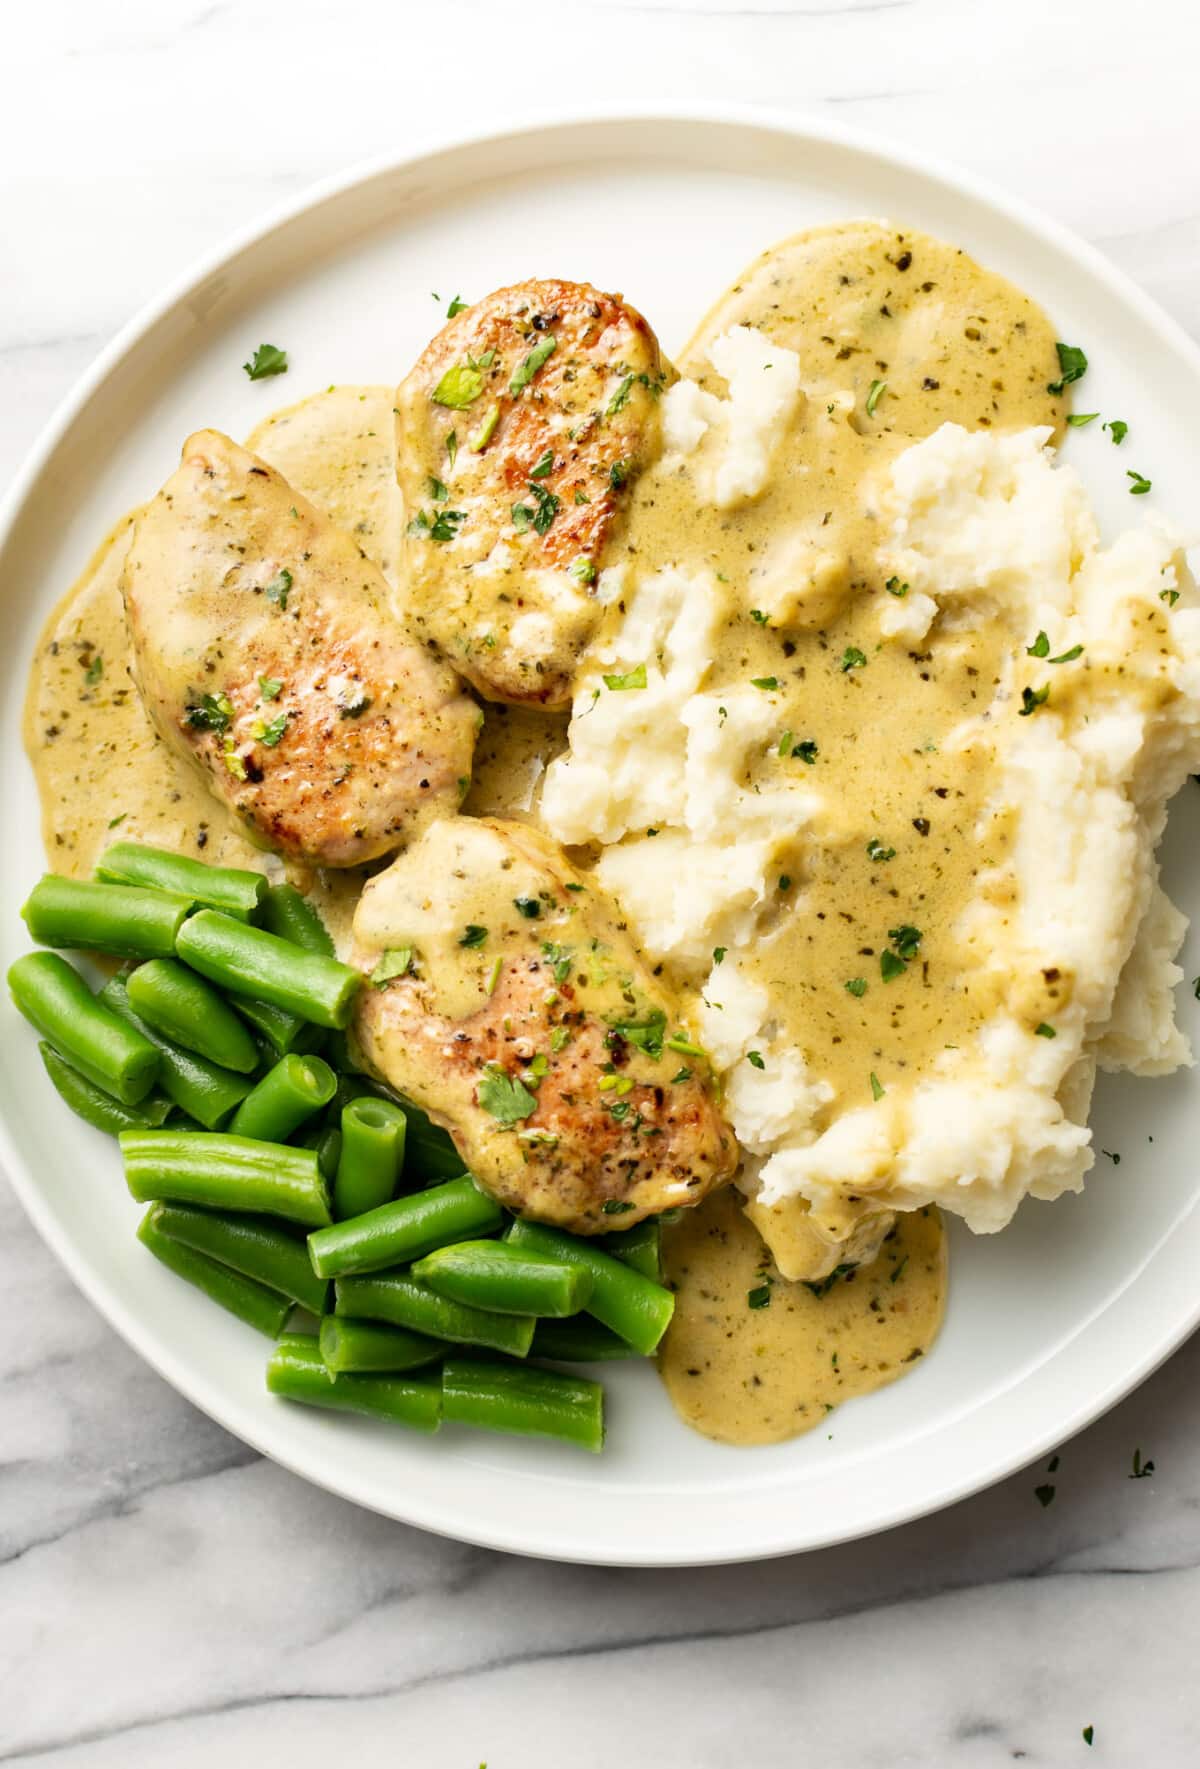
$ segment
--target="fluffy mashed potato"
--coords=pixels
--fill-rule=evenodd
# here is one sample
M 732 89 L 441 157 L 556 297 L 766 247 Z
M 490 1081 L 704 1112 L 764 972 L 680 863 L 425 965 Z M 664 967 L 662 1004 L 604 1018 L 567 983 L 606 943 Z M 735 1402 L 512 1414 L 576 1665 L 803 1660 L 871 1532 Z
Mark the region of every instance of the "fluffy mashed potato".
M 824 663 L 824 625 L 787 637 L 796 611 L 747 607 L 748 585 L 684 545 L 670 562 L 634 555 L 618 569 L 606 628 L 579 679 L 567 752 L 549 768 L 539 815 L 563 842 L 599 844 L 597 875 L 621 900 L 647 952 L 694 984 L 699 1035 L 725 1081 L 727 1108 L 745 1155 L 741 1185 L 785 1275 L 809 1275 L 872 1252 L 897 1212 L 937 1202 L 983 1233 L 1003 1228 L 1025 1195 L 1047 1200 L 1078 1189 L 1093 1159 L 1086 1118 L 1097 1065 L 1157 1075 L 1191 1059 L 1173 1018 L 1174 956 L 1186 925 L 1160 888 L 1154 855 L 1170 796 L 1200 763 L 1200 613 L 1176 536 L 1152 522 L 1103 545 L 1081 480 L 1057 461 L 1046 429 L 993 432 L 945 424 L 924 440 L 892 450 L 863 484 L 875 569 L 848 588 L 854 643 Z M 803 1030 L 823 998 L 807 986 L 803 952 L 820 953 L 828 905 L 809 886 L 825 860 L 863 845 L 841 762 L 854 730 L 826 760 L 821 742 L 797 740 L 820 663 L 840 692 L 927 659 L 911 690 L 983 633 L 991 663 L 961 676 L 978 684 L 936 740 L 910 746 L 938 753 L 937 797 L 973 806 L 964 844 L 976 854 L 944 941 L 959 967 L 945 986 L 959 1006 L 954 1036 L 903 1043 L 904 1008 L 932 939 L 916 926 L 892 928 L 893 951 L 862 942 L 861 973 L 832 986 L 885 1005 L 903 1052 L 887 1073 L 849 1081 L 836 1052 L 822 1064 Z M 697 506 L 725 512 L 770 496 L 788 469 L 787 441 L 808 423 L 798 357 L 740 327 L 711 351 L 727 398 L 683 381 L 666 395 L 664 485 L 684 481 Z M 750 676 L 754 625 L 767 629 L 792 675 Z M 795 572 L 808 592 L 819 570 L 811 560 Z M 935 870 L 941 848 L 909 841 Z M 977 801 L 959 788 L 971 770 Z M 829 403 L 821 421 L 846 421 Z

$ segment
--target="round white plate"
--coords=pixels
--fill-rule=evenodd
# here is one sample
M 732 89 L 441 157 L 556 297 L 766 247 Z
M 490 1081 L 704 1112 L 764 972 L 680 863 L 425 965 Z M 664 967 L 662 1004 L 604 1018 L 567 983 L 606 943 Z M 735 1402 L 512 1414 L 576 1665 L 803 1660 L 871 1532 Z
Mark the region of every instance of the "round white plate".
M 1067 441 L 1108 523 L 1136 521 L 1156 506 L 1183 516 L 1200 475 L 1200 356 L 1183 334 L 1101 258 L 1058 228 L 962 178 L 842 131 L 758 114 L 613 120 L 542 127 L 441 149 L 324 187 L 205 265 L 119 337 L 51 425 L 0 520 L 0 576 L 5 602 L 0 948 L 6 965 L 25 945 L 16 909 L 42 866 L 35 795 L 19 737 L 25 674 L 39 624 L 112 521 L 172 471 L 183 436 L 205 424 L 242 436 L 268 409 L 335 381 L 394 382 L 444 317 L 431 294 L 472 296 L 532 274 L 585 278 L 624 292 L 651 317 L 669 352 L 742 265 L 770 242 L 815 223 L 867 214 L 905 222 L 947 237 L 1020 283 L 1092 359 L 1082 405 L 1128 421 L 1130 437 L 1116 450 L 1097 423 Z M 677 1421 L 650 1367 L 609 1368 L 610 1445 L 603 1457 L 451 1430 L 432 1440 L 272 1401 L 262 1387 L 266 1342 L 167 1274 L 133 1240 L 136 1220 L 112 1145 L 61 1109 L 41 1069 L 34 1042 L 7 1004 L 0 1082 L 0 1154 L 35 1224 L 98 1308 L 171 1383 L 231 1431 L 304 1476 L 382 1513 L 463 1539 L 533 1554 L 612 1564 L 691 1564 L 762 1557 L 831 1543 L 899 1523 L 977 1490 L 1060 1443 L 1143 1379 L 1197 1324 L 1200 1262 L 1194 1079 L 1102 1082 L 1093 1117 L 1101 1156 L 1083 1197 L 1024 1207 L 1011 1229 L 995 1239 L 954 1236 L 949 1317 L 935 1352 L 903 1382 L 831 1414 L 828 1428 L 775 1448 L 740 1451 L 706 1442 Z M 1186 910 L 1197 906 L 1196 788 L 1189 785 L 1174 813 L 1166 857 L 1167 885 Z M 288 349 L 289 377 L 252 386 L 239 366 L 263 338 Z M 1126 468 L 1151 476 L 1154 493 L 1130 503 Z M 1185 989 L 1184 1019 L 1198 1017 Z

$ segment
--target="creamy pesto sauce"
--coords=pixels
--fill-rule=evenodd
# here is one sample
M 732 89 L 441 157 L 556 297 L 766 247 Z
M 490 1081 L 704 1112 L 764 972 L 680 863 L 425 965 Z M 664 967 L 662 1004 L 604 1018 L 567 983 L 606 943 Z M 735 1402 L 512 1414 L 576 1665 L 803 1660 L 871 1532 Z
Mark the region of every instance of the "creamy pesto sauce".
M 840 1402 L 882 1387 L 907 1373 L 932 1346 L 942 1322 L 946 1293 L 946 1250 L 940 1216 L 932 1206 L 900 1217 L 876 1260 L 823 1284 L 787 1283 L 774 1274 L 763 1244 L 735 1201 L 736 1194 L 729 1190 L 712 1195 L 663 1234 L 666 1276 L 677 1292 L 676 1311 L 659 1354 L 659 1371 L 674 1406 L 685 1422 L 708 1437 L 736 1445 L 774 1444 L 821 1425 Z

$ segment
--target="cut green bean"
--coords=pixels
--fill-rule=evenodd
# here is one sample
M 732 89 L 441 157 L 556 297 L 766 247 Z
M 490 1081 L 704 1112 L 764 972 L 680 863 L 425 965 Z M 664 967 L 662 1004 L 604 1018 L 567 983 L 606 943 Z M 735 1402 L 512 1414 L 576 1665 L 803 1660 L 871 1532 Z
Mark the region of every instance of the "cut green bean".
M 341 1028 L 348 1023 L 362 978 L 361 973 L 323 954 L 304 951 L 291 942 L 212 911 L 202 910 L 185 921 L 175 945 L 179 956 L 194 969 L 232 994 L 266 1002 L 324 1027 Z
M 592 1290 L 592 1275 L 584 1267 L 544 1256 L 498 1240 L 472 1240 L 441 1247 L 421 1259 L 412 1267 L 413 1275 L 449 1299 L 497 1312 L 558 1318 L 573 1315 L 586 1306 Z
M 466 1175 L 436 1188 L 404 1197 L 309 1236 L 309 1249 L 315 1270 L 321 1275 L 331 1277 L 378 1270 L 410 1261 L 451 1242 L 488 1233 L 502 1225 L 503 1214 L 498 1205 L 477 1187 L 471 1177 Z
M 330 1222 L 328 1192 L 314 1151 L 219 1134 L 175 1132 L 169 1129 L 124 1132 L 120 1140 L 130 1194 L 139 1200 L 181 1202 L 216 1209 L 279 1216 L 311 1228 Z
M 342 1146 L 342 1134 L 338 1125 L 326 1124 L 309 1128 L 302 1140 L 302 1146 L 316 1150 L 321 1171 L 331 1188 L 335 1180 Z
M 337 1083 L 333 1071 L 320 1058 L 290 1054 L 280 1059 L 243 1100 L 230 1124 L 232 1134 L 270 1142 L 283 1142 L 332 1098 Z
M 156 1207 L 151 1207 L 139 1226 L 138 1238 L 163 1265 L 195 1286 L 211 1299 L 256 1329 L 274 1338 L 281 1333 L 293 1306 L 291 1299 L 272 1290 L 161 1232 L 156 1219 Z
M 604 1395 L 600 1384 L 585 1378 L 527 1366 L 450 1356 L 442 1368 L 443 1415 L 446 1420 L 499 1432 L 550 1437 L 570 1442 L 597 1454 L 604 1446 Z
M 448 1348 L 446 1343 L 400 1328 L 359 1320 L 330 1316 L 321 1321 L 319 1341 L 322 1358 L 331 1374 L 401 1371 L 429 1364 L 443 1358 Z
M 461 1174 L 465 1164 L 448 1133 L 432 1123 L 427 1114 L 406 1099 L 403 1103 L 407 1121 L 404 1184 L 409 1188 L 427 1187 Z
M 441 1383 L 435 1378 L 380 1375 L 331 1375 L 324 1362 L 315 1336 L 290 1334 L 281 1338 L 268 1362 L 266 1378 L 268 1391 L 301 1404 L 360 1413 L 430 1432 L 437 1430 L 441 1416 Z
M 16 1006 L 54 1048 L 88 1080 L 126 1105 L 136 1105 L 149 1094 L 159 1074 L 160 1060 L 156 1046 L 94 996 L 76 970 L 56 953 L 36 952 L 16 960 L 8 970 L 8 984 Z
M 239 998 L 232 1003 L 237 1012 L 255 1030 L 266 1050 L 277 1056 L 300 1051 L 307 1043 L 306 1034 L 317 1031 L 298 1015 L 287 1012 L 268 1003 Z
M 161 1094 L 149 1094 L 137 1105 L 127 1106 L 94 1084 L 62 1058 L 50 1044 L 40 1040 L 38 1048 L 48 1075 L 58 1094 L 73 1112 L 95 1128 L 115 1136 L 125 1129 L 155 1127 L 164 1123 L 171 1110 L 171 1101 Z
M 674 1311 L 674 1295 L 593 1243 L 552 1228 L 518 1219 L 509 1231 L 508 1244 L 586 1267 L 592 1273 L 593 1287 L 586 1310 L 644 1355 L 652 1354 L 662 1337 Z
M 534 1330 L 534 1318 L 503 1315 L 473 1308 L 441 1296 L 407 1273 L 382 1273 L 378 1275 L 341 1278 L 335 1285 L 335 1315 L 382 1321 L 434 1338 L 496 1350 L 521 1358 L 527 1354 Z
M 177 960 L 157 959 L 138 966 L 125 980 L 130 1006 L 140 1019 L 166 1038 L 224 1069 L 250 1074 L 260 1065 L 257 1044 L 244 1023 L 217 991 Z
M 333 1196 L 333 1211 L 337 1220 L 361 1217 L 392 1200 L 402 1169 L 406 1123 L 404 1111 L 390 1102 L 368 1096 L 358 1097 L 345 1106 L 341 1115 L 342 1144 Z
M 319 913 L 295 887 L 285 882 L 267 887 L 264 898 L 262 922 L 269 932 L 307 951 L 323 954 L 331 958 L 336 956 L 334 943 Z
M 555 1320 L 550 1319 L 538 1320 L 530 1352 L 531 1357 L 567 1363 L 624 1360 L 642 1356 L 632 1346 L 598 1322 L 586 1316 L 578 1319 Z
M 329 1032 L 324 1053 L 326 1058 L 340 1075 L 357 1075 L 362 1073 L 362 1068 L 351 1047 L 347 1033 L 343 1030 Z
M 227 1121 L 254 1084 L 248 1077 L 222 1069 L 192 1052 L 184 1050 L 152 1029 L 135 1014 L 129 1002 L 125 977 L 115 976 L 106 981 L 98 999 L 147 1039 L 160 1054 L 160 1086 L 169 1099 L 181 1110 L 208 1130 L 217 1130 Z
M 149 887 L 187 897 L 192 906 L 216 909 L 243 921 L 256 921 L 267 890 L 267 878 L 257 871 L 206 865 L 201 861 L 159 847 L 131 842 L 117 842 L 107 849 L 95 867 L 97 879 L 130 886 Z
M 104 952 L 139 959 L 171 956 L 175 950 L 176 938 L 192 906 L 190 898 L 170 893 L 46 874 L 33 889 L 21 911 L 32 938 L 44 946 Z
M 305 1241 L 273 1218 L 228 1213 L 224 1214 L 173 1203 L 155 1204 L 155 1222 L 160 1232 L 291 1298 L 319 1317 L 330 1304 L 330 1283 L 315 1276 L 308 1259 Z
M 660 1283 L 662 1278 L 661 1249 L 661 1230 L 658 1218 L 647 1218 L 634 1227 L 623 1232 L 609 1234 L 602 1237 L 600 1244 L 604 1249 L 655 1283 Z

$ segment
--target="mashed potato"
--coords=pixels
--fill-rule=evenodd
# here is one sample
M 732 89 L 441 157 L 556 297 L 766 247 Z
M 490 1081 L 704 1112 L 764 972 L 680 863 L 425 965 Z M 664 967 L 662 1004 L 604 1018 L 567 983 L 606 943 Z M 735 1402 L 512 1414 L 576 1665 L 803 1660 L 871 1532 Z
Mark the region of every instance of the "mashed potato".
M 890 455 L 863 484 L 874 554 L 870 575 L 842 569 L 850 644 L 827 658 L 829 619 L 794 636 L 818 566 L 794 564 L 800 592 L 791 610 L 745 606 L 763 579 L 715 569 L 698 544 L 667 563 L 627 560 L 608 626 L 580 678 L 567 753 L 549 767 L 540 816 L 564 842 L 599 842 L 598 876 L 622 901 L 647 952 L 694 982 L 700 1035 L 725 1081 L 728 1110 L 746 1157 L 742 1181 L 785 1274 L 800 1275 L 870 1251 L 897 1212 L 936 1202 L 984 1233 L 1003 1228 L 1025 1195 L 1045 1200 L 1079 1188 L 1093 1158 L 1086 1117 L 1096 1065 L 1159 1074 L 1191 1059 L 1171 1011 L 1183 919 L 1161 892 L 1154 856 L 1169 797 L 1200 763 L 1200 615 L 1176 536 L 1151 522 L 1104 546 L 1080 479 L 1056 460 L 1048 429 L 970 432 L 950 423 Z M 854 922 L 860 890 L 821 896 L 814 881 L 851 851 L 891 859 L 903 837 L 872 837 L 872 784 L 859 753 L 871 730 L 853 723 L 853 690 L 904 667 L 888 708 L 911 696 L 913 729 L 892 745 L 897 757 L 936 755 L 934 814 L 907 819 L 924 839 L 956 797 L 966 805 L 961 891 L 942 890 L 949 923 L 934 951 L 932 889 L 892 886 L 896 920 L 892 950 L 854 930 L 860 973 L 818 988 L 811 980 L 839 913 Z M 686 381 L 667 395 L 668 474 L 701 509 L 784 495 L 788 436 L 814 421 L 792 352 L 730 334 L 711 353 L 730 390 L 724 401 Z M 871 1075 L 845 1069 L 841 1032 L 821 1051 L 810 1025 L 848 1006 L 838 988 L 883 1014 L 859 1043 Z M 950 658 L 971 693 L 925 742 L 924 686 Z M 803 718 L 816 719 L 818 667 L 849 707 L 835 744 L 797 738 Z M 918 1036 L 910 1028 L 931 976 L 940 976 L 954 1024 Z M 939 877 L 949 845 L 907 837 L 916 865 Z M 752 646 L 771 640 L 784 665 L 752 677 Z M 904 875 L 873 869 L 872 887 Z M 820 421 L 845 424 L 831 402 Z M 891 1049 L 878 1026 L 900 1027 Z M 787 1252 L 799 1229 L 805 1252 Z

